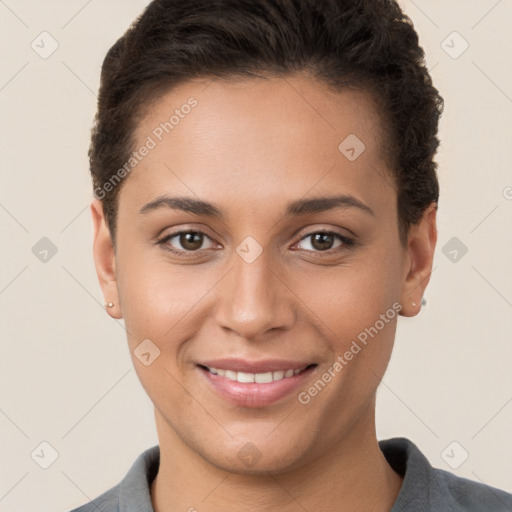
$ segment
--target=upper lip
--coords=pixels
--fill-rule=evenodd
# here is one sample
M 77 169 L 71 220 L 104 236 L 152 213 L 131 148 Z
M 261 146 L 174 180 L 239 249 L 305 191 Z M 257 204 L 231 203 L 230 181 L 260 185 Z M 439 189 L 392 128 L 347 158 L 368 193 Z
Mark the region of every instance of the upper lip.
M 239 359 L 223 358 L 225 359 L 220 359 L 204 361 L 198 364 L 212 368 L 228 370 L 247 373 L 262 373 L 278 371 L 285 371 L 291 369 L 303 369 L 312 364 L 311 362 L 304 362 L 289 360 L 283 360 L 271 359 L 252 361 Z

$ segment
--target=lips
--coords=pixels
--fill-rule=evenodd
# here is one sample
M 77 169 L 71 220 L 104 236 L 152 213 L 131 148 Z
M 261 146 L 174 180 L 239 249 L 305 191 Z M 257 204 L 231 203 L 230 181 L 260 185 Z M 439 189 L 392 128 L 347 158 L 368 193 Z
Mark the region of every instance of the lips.
M 271 404 L 285 397 L 302 384 L 318 364 L 295 361 L 278 360 L 248 361 L 237 359 L 223 359 L 219 360 L 206 361 L 197 365 L 209 386 L 217 395 L 235 405 L 246 407 L 263 407 Z

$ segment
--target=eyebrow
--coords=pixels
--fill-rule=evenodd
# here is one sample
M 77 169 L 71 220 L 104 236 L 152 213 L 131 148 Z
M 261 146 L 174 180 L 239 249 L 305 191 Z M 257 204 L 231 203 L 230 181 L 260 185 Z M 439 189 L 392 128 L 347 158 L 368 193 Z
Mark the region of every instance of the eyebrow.
M 374 211 L 368 206 L 351 195 L 340 195 L 338 196 L 325 196 L 299 200 L 288 203 L 285 213 L 285 217 L 296 216 L 327 211 L 338 208 L 356 208 L 375 217 Z M 221 219 L 225 219 L 225 216 L 219 207 L 213 203 L 188 197 L 171 197 L 164 195 L 158 197 L 145 205 L 139 210 L 142 215 L 163 207 L 179 210 L 202 216 Z

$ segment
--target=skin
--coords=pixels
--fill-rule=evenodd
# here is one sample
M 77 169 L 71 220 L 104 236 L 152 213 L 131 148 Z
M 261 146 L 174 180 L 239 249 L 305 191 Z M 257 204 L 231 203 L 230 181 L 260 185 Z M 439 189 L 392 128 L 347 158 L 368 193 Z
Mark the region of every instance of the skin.
M 237 510 L 244 511 L 334 511 L 390 511 L 403 480 L 388 464 L 378 446 L 375 428 L 375 394 L 392 352 L 397 318 L 392 319 L 306 406 L 297 401 L 297 392 L 263 408 L 236 407 L 214 393 L 198 374 L 197 362 L 220 357 L 273 358 L 314 362 L 318 365 L 300 391 L 307 390 L 348 348 L 357 335 L 398 302 L 403 316 L 416 316 L 429 279 L 436 241 L 436 204 L 431 204 L 418 224 L 411 227 L 405 246 L 399 241 L 395 186 L 382 154 L 381 120 L 369 98 L 360 91 L 333 92 L 309 76 L 234 81 L 189 81 L 159 98 L 146 113 L 136 132 L 138 148 L 157 125 L 193 96 L 199 103 L 134 169 L 120 189 L 115 249 L 98 200 L 93 200 L 94 256 L 99 280 L 112 317 L 125 320 L 133 363 L 144 388 L 154 404 L 161 457 L 159 472 L 152 486 L 152 502 L 156 512 Z M 346 194 L 370 207 L 373 214 L 352 206 L 286 218 L 285 207 L 291 200 Z M 141 207 L 162 195 L 191 197 L 215 203 L 226 216 L 221 220 L 164 207 L 140 214 Z M 337 147 L 351 132 L 364 142 L 366 149 L 355 161 L 349 161 Z M 182 229 L 206 233 L 191 245 L 178 236 L 166 241 L 167 246 L 192 256 L 173 255 L 157 240 Z M 148 337 L 160 349 L 160 356 L 146 367 L 133 352 Z M 235 251 L 247 236 L 253 237 L 264 251 L 250 264 Z M 236 455 L 250 441 L 262 456 L 254 466 L 248 468 Z M 344 245 L 335 235 L 320 245 L 312 234 L 331 230 L 355 240 L 355 246 Z

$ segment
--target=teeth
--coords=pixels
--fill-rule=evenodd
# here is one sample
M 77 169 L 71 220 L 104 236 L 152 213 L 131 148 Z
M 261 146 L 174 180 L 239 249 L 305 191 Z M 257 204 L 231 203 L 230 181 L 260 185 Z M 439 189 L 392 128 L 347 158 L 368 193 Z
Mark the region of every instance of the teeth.
M 291 369 L 284 371 L 279 371 L 260 373 L 255 373 L 237 372 L 230 370 L 219 369 L 211 367 L 206 367 L 212 374 L 227 378 L 227 379 L 244 383 L 269 383 L 291 377 L 300 373 L 305 368 L 299 369 Z
M 237 372 L 232 371 L 230 370 L 226 370 L 224 376 L 228 379 L 233 380 L 237 380 Z
M 237 375 L 237 380 L 238 382 L 247 383 L 255 382 L 255 378 L 256 374 L 250 373 L 238 372 Z
M 269 383 L 273 381 L 273 374 L 272 372 L 268 372 L 266 373 L 254 374 L 255 376 L 255 382 L 260 383 Z

